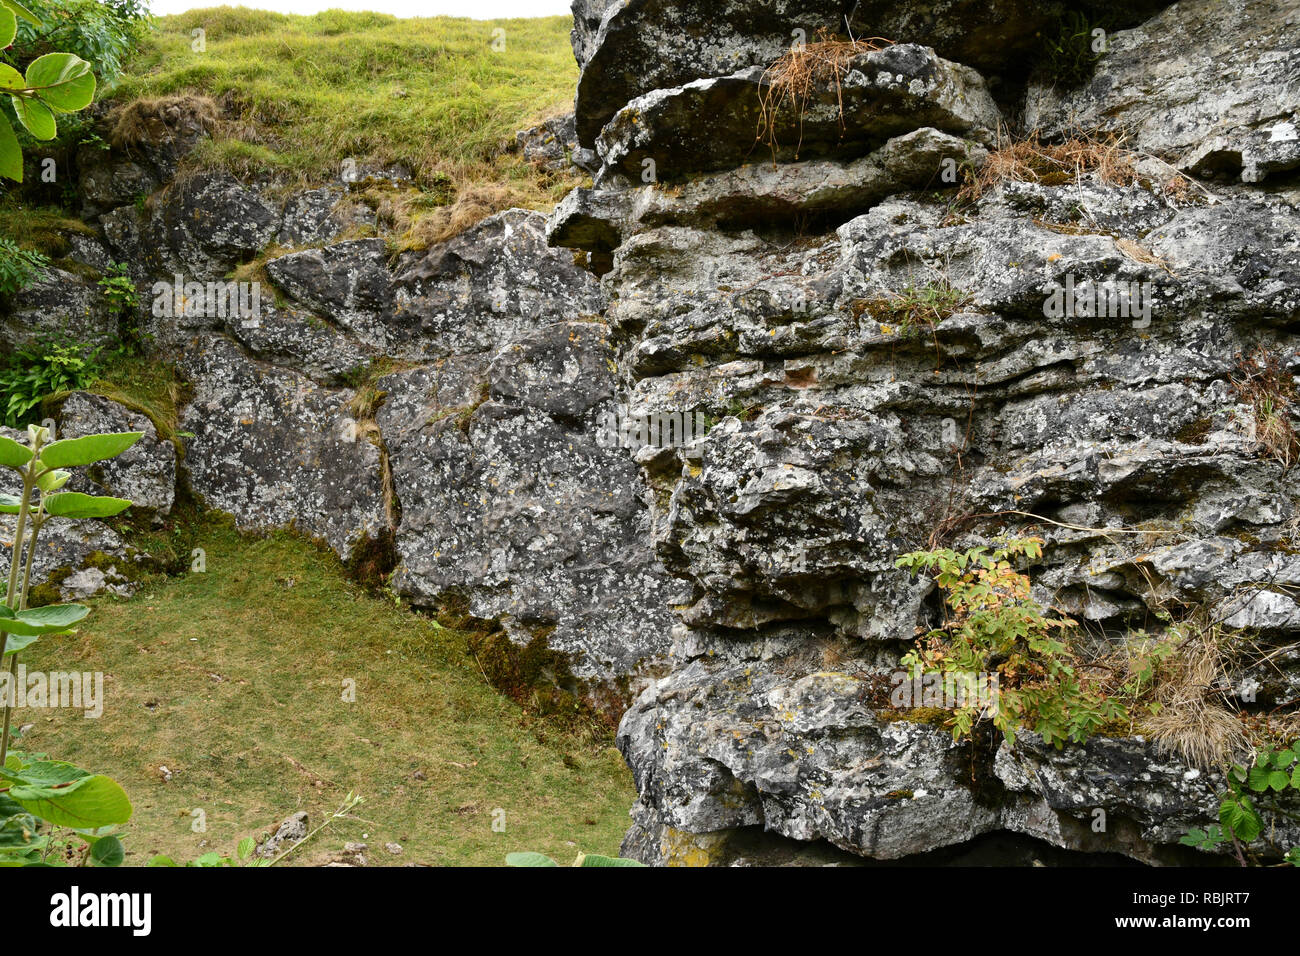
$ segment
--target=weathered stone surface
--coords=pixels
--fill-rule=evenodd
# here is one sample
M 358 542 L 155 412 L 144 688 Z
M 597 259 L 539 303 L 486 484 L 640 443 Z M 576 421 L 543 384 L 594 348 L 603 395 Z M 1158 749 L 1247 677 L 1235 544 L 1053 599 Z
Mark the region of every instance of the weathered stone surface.
M 979 74 L 970 68 L 938 58 L 932 51 L 918 45 L 898 45 L 858 55 L 848 62 L 841 81 L 821 80 L 801 108 L 788 103 L 774 112 L 770 142 L 763 119 L 766 85 L 763 68 L 753 67 L 722 77 L 695 81 L 676 88 L 654 90 L 626 104 L 601 131 L 597 146 L 603 162 L 598 184 L 620 174 L 640 182 L 646 160 L 653 160 L 656 179 L 669 182 L 695 172 L 730 168 L 748 160 L 775 159 L 779 161 L 826 156 L 853 158 L 880 146 L 891 138 L 926 126 L 986 143 L 992 141 L 1000 115 Z M 706 115 L 708 124 L 695 122 Z
M 231 513 L 241 527 L 259 529 L 290 525 L 325 541 L 345 560 L 364 538 L 377 536 L 388 527 L 381 473 L 381 452 L 348 408 L 352 391 L 321 388 L 300 374 L 250 361 L 228 340 L 213 336 L 201 339 L 185 360 L 185 369 L 194 386 L 194 396 L 182 415 L 180 428 L 195 435 L 187 443 L 184 468 L 193 489 L 212 508 Z
M 681 832 L 704 833 L 759 824 L 783 836 L 802 841 L 821 839 L 860 855 L 890 860 L 967 840 L 998 825 L 997 808 L 982 806 L 962 781 L 962 753 L 942 729 L 905 721 L 885 722 L 872 708 L 866 679 L 824 669 L 822 658 L 829 647 L 825 632 L 782 629 L 748 641 L 703 634 L 684 634 L 673 650 L 683 659 L 669 677 L 645 691 L 624 718 L 618 742 L 636 777 L 641 804 L 654 808 L 656 820 Z
M 387 326 L 387 353 L 403 356 L 432 358 L 500 349 L 515 337 L 557 321 L 598 313 L 605 303 L 595 278 L 574 263 L 573 254 L 548 247 L 545 236 L 546 218 L 540 214 L 514 208 L 487 219 L 453 239 L 422 252 L 402 254 L 394 271 L 394 316 Z
M 887 198 L 834 231 L 803 238 L 726 228 L 682 200 L 747 175 L 744 169 L 691 180 L 666 195 L 682 204 L 665 224 L 639 192 L 598 191 L 613 258 L 608 317 L 631 407 L 644 411 L 697 409 L 720 419 L 701 443 L 638 457 L 655 491 L 654 536 L 666 570 L 690 586 L 675 611 L 686 625 L 672 671 L 628 711 L 619 738 L 642 793 L 625 849 L 650 862 L 732 861 L 731 840 L 745 841 L 744 858 L 826 861 L 825 845 L 880 859 L 934 852 L 1010 831 L 1083 853 L 1115 853 L 1151 863 L 1184 860 L 1180 827 L 1209 822 L 1217 779 L 1186 785 L 1188 766 L 1130 738 L 1036 756 L 1028 740 L 1007 766 L 1047 759 L 1060 782 L 1055 790 L 977 766 L 973 793 L 969 750 L 926 749 L 951 740 L 939 729 L 890 718 L 863 702 L 864 687 L 890 673 L 917 628 L 933 620 L 933 596 L 892 565 L 898 554 L 924 546 L 942 523 L 961 517 L 950 544 L 959 548 L 1030 529 L 1045 540 L 1045 558 L 1032 572 L 1038 598 L 1122 634 L 1170 600 L 1215 607 L 1278 648 L 1294 640 L 1300 609 L 1285 593 L 1293 570 L 1273 549 L 1291 539 L 1296 479 L 1262 454 L 1232 383 L 1239 355 L 1263 343 L 1294 366 L 1295 240 L 1300 211 L 1278 196 L 1236 196 L 1213 205 L 1181 205 L 1156 181 L 1111 186 L 1086 175 L 1079 184 L 1003 184 L 958 215 L 933 196 Z M 1149 284 L 1150 314 L 1046 310 L 1053 284 L 1087 279 Z M 931 327 L 902 307 L 926 289 L 951 303 Z M 830 727 L 825 745 L 798 725 L 805 711 Z M 1101 807 L 1113 821 L 1107 835 L 1092 834 L 1088 814 Z M 1290 676 L 1269 680 L 1270 701 L 1292 686 Z
M 108 344 L 118 333 L 118 323 L 107 307 L 101 292 L 93 281 L 82 276 L 54 266 L 46 266 L 28 286 L 11 296 L 7 308 L 0 316 L 0 344 L 12 349 L 37 339 L 61 337 L 73 342 L 91 346 Z
M 573 113 L 568 113 L 548 119 L 538 126 L 516 132 L 515 149 L 521 152 L 526 161 L 546 170 L 555 172 L 567 170 L 584 157 L 574 156 L 581 149 L 577 143 Z M 581 150 L 584 156 L 590 151 Z
M 238 264 L 254 257 L 275 237 L 281 223 L 278 206 L 226 172 L 196 174 L 161 193 L 142 207 L 123 205 L 100 217 L 105 236 L 117 257 L 129 263 L 136 278 L 182 276 L 185 282 L 223 276 Z
M 593 147 L 602 128 L 625 104 L 653 90 L 673 88 L 701 78 L 724 76 L 746 67 L 769 64 L 789 49 L 796 39 L 793 30 L 802 29 L 809 40 L 815 40 L 819 29 L 843 30 L 843 16 L 852 5 L 851 0 L 759 0 L 755 2 L 684 0 L 637 0 L 607 5 L 575 0 L 574 49 L 583 68 L 576 97 L 577 131 L 581 144 Z M 600 12 L 604 15 L 593 38 L 592 29 Z
M 1091 82 L 1077 92 L 1031 88 L 1026 122 L 1049 133 L 1073 128 L 1124 132 L 1132 144 L 1184 169 L 1198 174 L 1222 174 L 1251 183 L 1300 166 L 1300 91 L 1294 79 L 1300 74 L 1300 2 L 1292 0 L 1184 0 L 1137 28 L 1112 34 Z
M 380 238 L 345 241 L 322 248 L 292 253 L 270 260 L 267 264 L 267 273 L 275 284 L 311 309 L 320 313 L 364 343 L 394 350 L 399 344 L 391 333 L 393 306 L 392 276 L 388 268 L 386 245 Z
M 33 564 L 31 586 L 48 585 L 55 589 L 61 601 L 81 600 L 97 594 L 110 593 L 120 596 L 129 596 L 138 588 L 134 581 L 146 557 L 133 548 L 114 530 L 101 521 L 53 519 L 42 531 Z M 10 516 L 0 516 L 0 533 L 6 541 L 12 540 L 15 520 Z M 8 576 L 10 555 L 7 546 L 0 555 L 0 576 Z
M 139 431 L 145 433 L 137 443 L 116 458 L 76 471 L 67 486 L 68 490 L 125 498 L 133 501 L 132 515 L 145 514 L 159 522 L 170 512 L 175 497 L 176 451 L 172 442 L 159 438 L 156 427 L 146 415 L 131 410 L 106 398 L 85 392 L 75 392 L 64 401 L 58 417 L 58 438 L 72 438 L 93 434 Z
M 1139 738 L 1119 740 L 1095 736 L 1084 745 L 1057 751 L 1032 733 L 1019 737 L 1015 748 L 1001 747 L 995 761 L 995 774 L 1011 793 L 1031 799 L 1004 811 L 1005 822 L 1014 829 L 1063 846 L 1092 851 L 1112 849 L 1151 863 L 1189 860 L 1170 848 L 1190 829 L 1215 819 L 1226 785 L 1221 774 L 1198 771 Z M 1276 843 L 1290 847 L 1300 840 L 1300 829 L 1293 820 L 1268 814 Z M 1105 832 L 1094 832 L 1099 810 L 1105 812 Z
M 623 235 L 663 225 L 720 226 L 730 229 L 751 226 L 792 228 L 801 220 L 831 217 L 845 221 L 897 191 L 944 184 L 945 162 L 951 162 L 952 184 L 959 168 L 979 169 L 988 153 L 978 144 L 927 128 L 893 138 L 877 151 L 847 163 L 824 160 L 777 164 L 759 161 L 733 170 L 697 177 L 673 188 L 649 185 L 634 189 L 575 189 L 559 204 L 548 223 L 548 238 L 552 245 L 610 253 L 620 245 Z
M 293 195 L 285 203 L 278 241 L 281 245 L 290 246 L 315 245 L 334 241 L 347 230 L 376 225 L 374 211 L 346 199 L 346 191 L 338 186 L 327 186 Z
M 682 86 L 696 80 L 725 76 L 747 67 L 767 67 L 799 41 L 816 42 L 823 29 L 835 37 L 878 37 L 902 44 L 917 43 L 933 48 L 941 57 L 969 65 L 989 75 L 1024 75 L 1045 56 L 1047 43 L 1055 39 L 1062 16 L 1077 12 L 1112 29 L 1134 26 L 1171 4 L 1166 0 L 945 0 L 923 4 L 889 0 L 816 0 L 797 4 L 788 0 L 712 0 L 636 0 L 614 5 L 605 0 L 574 0 L 573 46 L 581 71 L 576 102 L 578 136 L 584 145 L 593 145 L 602 128 L 630 101 L 653 91 Z
M 362 345 L 345 332 L 316 315 L 289 305 L 282 307 L 263 301 L 256 320 L 245 320 L 237 316 L 228 316 L 220 325 L 253 356 L 302 373 L 323 385 L 341 385 L 353 382 L 362 375 L 378 353 L 375 348 Z
M 572 9 L 574 24 L 571 34 L 571 41 L 575 56 L 580 68 L 589 60 L 594 48 L 594 43 L 604 17 L 611 7 L 616 6 L 617 0 L 573 0 Z
M 590 322 L 567 322 L 540 328 L 502 349 L 487 367 L 463 360 L 394 375 L 379 381 L 388 398 L 376 417 L 387 445 L 401 512 L 395 540 L 401 563 L 393 585 L 420 605 L 454 593 L 467 597 L 472 615 L 501 622 L 510 637 L 523 645 L 544 632 L 547 646 L 570 656 L 576 677 L 609 679 L 643 670 L 661 654 L 668 625 L 668 580 L 645 545 L 648 519 L 644 488 L 628 452 L 599 445 L 591 426 L 595 411 L 609 407 L 612 389 L 604 325 Z

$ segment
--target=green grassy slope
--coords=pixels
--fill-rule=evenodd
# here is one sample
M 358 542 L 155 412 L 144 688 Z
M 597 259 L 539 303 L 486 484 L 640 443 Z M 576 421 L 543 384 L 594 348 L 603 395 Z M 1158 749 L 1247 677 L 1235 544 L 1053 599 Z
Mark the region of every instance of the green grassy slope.
M 501 152 L 516 131 L 570 108 L 578 73 L 568 38 L 569 17 L 483 21 L 447 17 L 403 19 L 378 14 L 329 11 L 309 17 L 221 6 L 160 18 L 157 31 L 133 59 L 111 98 L 115 103 L 182 95 L 208 96 L 222 106 L 225 118 L 211 144 L 195 158 L 200 166 L 229 168 L 244 174 L 269 173 L 290 181 L 317 183 L 336 178 L 343 159 L 407 165 L 427 195 L 399 210 L 398 223 L 409 230 L 432 208 L 442 208 L 432 227 L 413 231 L 414 243 L 439 239 L 475 218 L 510 205 L 548 209 L 577 181 L 574 177 L 544 174 Z
M 27 670 L 103 671 L 106 705 L 98 720 L 67 710 L 18 710 L 15 724 L 32 723 L 20 746 L 111 773 L 133 798 L 136 816 L 124 831 L 129 865 L 140 865 L 156 852 L 190 860 L 211 849 L 230 856 L 241 837 L 260 835 L 297 810 L 306 810 L 314 828 L 353 790 L 366 802 L 288 860 L 299 866 L 326 862 L 348 841 L 368 843 L 370 865 L 417 863 L 499 865 L 507 852 L 537 849 L 567 862 L 580 850 L 615 855 L 635 796 L 629 772 L 613 748 L 533 719 L 489 687 L 466 647 L 466 636 L 361 591 L 345 579 L 333 556 L 288 533 L 248 538 L 213 520 L 190 530 L 206 553 L 206 572 L 151 580 L 130 600 L 99 599 L 79 634 L 46 640 L 23 656 Z M 191 831 L 194 809 L 206 813 L 207 832 Z M 504 810 L 505 832 L 493 831 L 493 811 Z M 343 700 L 344 681 L 355 681 L 355 703 Z M 404 847 L 399 857 L 381 849 L 389 841 Z

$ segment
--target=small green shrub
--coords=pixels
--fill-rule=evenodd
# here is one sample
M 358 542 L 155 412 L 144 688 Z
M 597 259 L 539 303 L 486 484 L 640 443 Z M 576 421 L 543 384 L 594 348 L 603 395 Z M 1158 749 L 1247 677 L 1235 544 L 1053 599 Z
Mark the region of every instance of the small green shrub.
M 51 337 L 35 342 L 14 352 L 0 371 L 0 407 L 6 427 L 15 427 L 31 423 L 44 399 L 56 394 L 87 388 L 99 375 L 98 348 L 90 349 L 66 339 Z
M 104 276 L 99 280 L 98 284 L 109 304 L 111 310 L 118 315 L 130 314 L 139 306 L 139 298 L 134 281 L 130 278 L 128 266 L 124 263 L 113 263 L 109 267 Z
M 1185 845 L 1207 850 L 1222 844 L 1231 844 L 1239 862 L 1244 866 L 1259 861 L 1247 846 L 1263 837 L 1267 828 L 1255 801 L 1266 803 L 1266 810 L 1295 818 L 1293 814 L 1278 807 L 1277 803 L 1288 794 L 1293 798 L 1300 789 L 1300 740 L 1286 748 L 1276 750 L 1265 748 L 1257 751 L 1254 763 L 1249 769 L 1239 764 L 1234 764 L 1227 774 L 1228 792 L 1221 797 L 1218 825 L 1192 829 L 1179 841 Z M 1290 847 L 1283 856 L 1284 861 L 1293 866 L 1300 866 L 1300 847 Z
M 943 594 L 945 619 L 941 626 L 928 632 L 901 661 L 913 678 L 936 673 L 960 682 L 970 675 L 996 676 L 997 694 L 992 706 L 983 701 L 955 708 L 948 722 L 955 739 L 970 737 L 977 721 L 988 718 L 1011 744 L 1018 729 L 1028 728 L 1059 749 L 1067 741 L 1082 742 L 1103 724 L 1127 718 L 1126 708 L 1099 686 L 1078 676 L 1065 636 L 1078 624 L 1067 617 L 1053 617 L 1030 596 L 1030 578 L 1012 568 L 1012 559 L 1041 557 L 1041 539 L 1009 540 L 994 548 L 981 546 L 962 552 L 944 549 L 908 553 L 897 559 L 896 566 L 916 572 L 935 571 L 935 583 Z

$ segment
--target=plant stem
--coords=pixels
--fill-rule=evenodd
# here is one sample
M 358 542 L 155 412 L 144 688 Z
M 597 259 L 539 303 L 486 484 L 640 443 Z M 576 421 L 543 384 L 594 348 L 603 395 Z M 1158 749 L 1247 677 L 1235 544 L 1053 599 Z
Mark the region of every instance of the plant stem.
M 23 488 L 19 511 L 17 516 L 15 532 L 11 554 L 11 564 L 5 605 L 12 610 L 18 582 L 18 568 L 21 561 L 23 535 L 26 529 L 26 524 L 34 481 L 32 477 L 35 467 L 35 456 L 23 473 Z M 7 632 L 0 632 L 0 660 L 2 660 L 7 639 Z
M 14 608 L 15 612 L 26 609 L 30 582 L 30 578 L 38 535 L 45 521 L 43 513 L 43 498 L 33 519 L 31 536 L 27 546 L 27 552 L 23 574 L 21 589 L 18 599 L 19 603 L 17 608 Z
M 34 554 L 39 533 L 44 522 L 42 502 L 32 523 L 32 531 L 27 546 L 27 551 L 18 606 L 15 611 L 26 609 L 26 605 Z M 4 766 L 8 745 L 8 736 L 11 718 L 12 706 L 6 702 L 3 725 L 3 729 L 0 733 L 0 767 Z M 10 666 L 10 686 L 16 690 L 16 670 L 20 653 L 14 652 Z
M 39 513 L 33 522 L 32 536 L 27 548 L 20 607 L 15 608 L 15 599 L 18 586 L 18 570 L 23 554 L 23 538 L 31 505 L 32 492 L 36 484 L 37 470 L 42 442 L 38 433 L 32 437 L 32 457 L 23 473 L 23 488 L 11 556 L 11 564 L 7 591 L 6 606 L 12 611 L 21 610 L 25 605 L 36 541 L 41 521 Z M 3 727 L 0 731 L 0 767 L 4 767 L 8 752 L 9 736 L 13 707 L 7 697 L 4 710 Z M 16 691 L 18 654 L 14 652 L 10 665 L 10 687 Z M 2 662 L 8 638 L 8 632 L 0 632 L 0 662 Z
M 6 704 L 3 723 L 3 728 L 0 732 L 0 767 L 5 766 L 8 750 L 9 734 L 13 707 Z M 10 686 L 13 690 L 16 699 L 18 653 L 14 653 L 12 657 L 9 670 L 10 676 Z

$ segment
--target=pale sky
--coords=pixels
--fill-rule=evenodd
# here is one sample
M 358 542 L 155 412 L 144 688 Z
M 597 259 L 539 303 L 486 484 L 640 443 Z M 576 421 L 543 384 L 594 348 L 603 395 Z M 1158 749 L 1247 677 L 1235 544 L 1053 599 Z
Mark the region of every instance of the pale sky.
M 537 17 L 571 13 L 569 0 L 241 0 L 228 5 L 270 10 L 284 13 L 309 14 L 331 9 L 388 13 L 400 17 L 426 17 L 444 15 L 488 19 L 515 17 Z M 157 15 L 174 14 L 192 9 L 221 5 L 221 0 L 150 0 L 151 11 Z

